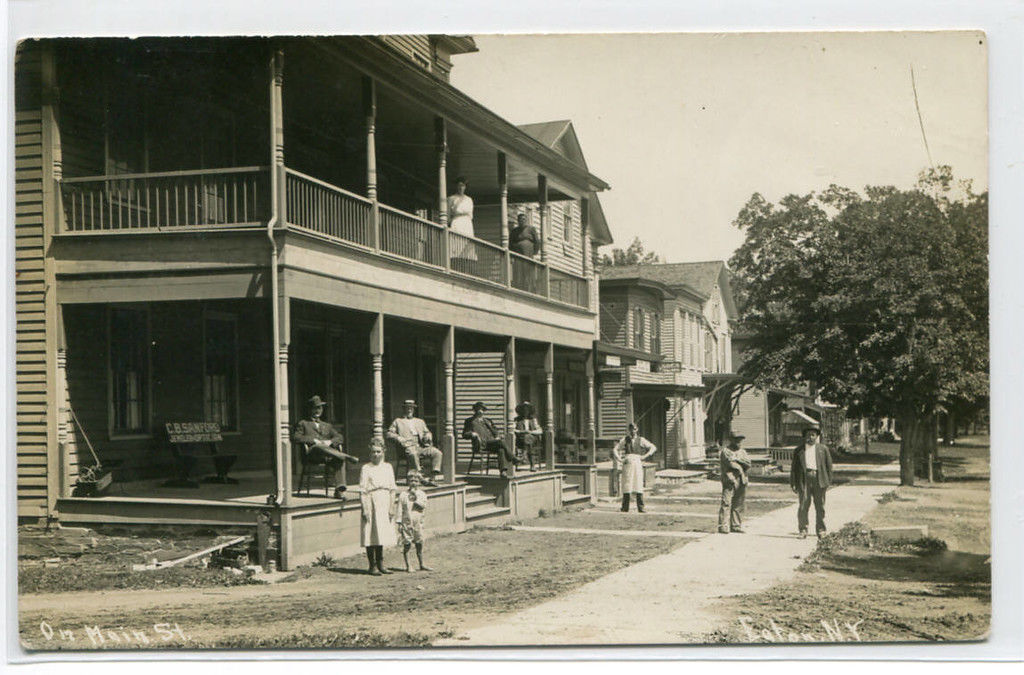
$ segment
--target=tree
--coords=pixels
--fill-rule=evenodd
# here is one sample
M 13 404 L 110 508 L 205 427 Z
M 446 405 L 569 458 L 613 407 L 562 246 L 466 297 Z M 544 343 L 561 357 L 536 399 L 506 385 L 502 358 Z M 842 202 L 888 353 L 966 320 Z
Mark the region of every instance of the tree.
M 745 233 L 745 241 L 729 261 L 742 303 L 741 326 L 752 335 L 740 372 L 762 387 L 812 381 L 826 400 L 846 407 L 853 416 L 895 416 L 901 424 L 901 483 L 913 485 L 915 459 L 935 449 L 935 416 L 941 409 L 973 407 L 988 398 L 988 318 L 987 193 L 974 194 L 969 183 L 956 183 L 948 166 L 923 172 L 915 189 L 902 191 L 892 187 L 866 187 L 863 194 L 833 185 L 820 194 L 784 197 L 776 207 L 755 193 L 733 223 Z
M 653 251 L 646 251 L 643 244 L 638 237 L 634 237 L 633 241 L 626 249 L 616 248 L 612 249 L 611 255 L 605 254 L 601 257 L 600 264 L 603 267 L 620 266 L 629 266 L 641 264 L 647 264 L 663 262 L 663 258 Z

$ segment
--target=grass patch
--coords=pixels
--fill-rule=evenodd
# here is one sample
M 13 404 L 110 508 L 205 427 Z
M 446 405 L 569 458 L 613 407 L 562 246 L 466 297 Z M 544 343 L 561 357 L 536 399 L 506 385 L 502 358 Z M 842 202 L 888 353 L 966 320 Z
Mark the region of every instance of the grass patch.
M 19 593 L 53 593 L 106 590 L 225 587 L 263 583 L 243 575 L 237 575 L 222 569 L 203 569 L 195 567 L 175 567 L 135 572 L 127 568 L 115 569 L 99 569 L 94 566 L 68 561 L 58 567 L 24 566 L 19 567 L 18 582 Z

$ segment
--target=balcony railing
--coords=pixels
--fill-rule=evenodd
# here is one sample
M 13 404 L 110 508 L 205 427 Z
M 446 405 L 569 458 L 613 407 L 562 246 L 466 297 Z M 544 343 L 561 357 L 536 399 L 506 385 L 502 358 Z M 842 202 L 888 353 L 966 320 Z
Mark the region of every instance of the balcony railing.
M 552 268 L 550 272 L 550 297 L 565 303 L 585 307 L 589 305 L 589 297 L 587 281 L 585 278 L 563 272 Z
M 60 191 L 63 209 L 65 232 L 84 232 L 169 229 L 260 225 L 269 210 L 269 175 L 265 167 L 243 167 L 237 168 L 111 175 L 62 179 Z
M 548 293 L 547 276 L 545 272 L 545 265 L 533 259 L 510 251 L 511 263 L 511 284 L 513 288 L 540 296 L 546 297 Z
M 506 286 L 505 250 L 498 246 L 485 241 L 449 230 L 449 249 L 451 257 L 451 270 Z
M 415 263 L 475 278 L 576 307 L 590 308 L 589 283 L 585 277 L 570 274 L 476 237 L 467 236 L 420 217 L 371 200 L 305 174 L 285 168 L 285 219 L 288 226 L 317 233 L 344 243 L 354 244 Z M 61 233 L 82 233 L 185 230 L 266 225 L 271 214 L 270 173 L 266 166 L 138 174 L 122 174 L 62 179 L 59 189 L 64 223 Z
M 427 220 L 384 205 L 379 206 L 381 236 L 380 243 L 381 250 L 394 255 L 439 267 L 445 267 L 444 229 L 439 225 Z
M 343 240 L 369 247 L 374 243 L 371 218 L 372 202 L 365 198 L 291 169 L 286 169 L 287 221 L 291 224 Z

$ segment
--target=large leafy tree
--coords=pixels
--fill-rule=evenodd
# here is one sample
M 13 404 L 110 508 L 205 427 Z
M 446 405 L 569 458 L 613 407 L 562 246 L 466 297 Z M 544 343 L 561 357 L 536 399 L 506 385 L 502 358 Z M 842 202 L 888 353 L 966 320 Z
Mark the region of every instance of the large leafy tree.
M 635 237 L 626 249 L 616 248 L 612 249 L 611 255 L 605 254 L 601 257 L 600 264 L 603 267 L 618 266 L 628 266 L 663 262 L 662 258 L 656 253 L 652 251 L 646 251 L 644 246 L 639 237 Z
M 901 422 L 901 483 L 914 484 L 914 459 L 935 449 L 935 415 L 942 410 L 965 409 L 986 404 L 988 395 L 988 336 L 987 193 L 974 194 L 968 182 L 955 182 L 949 166 L 923 172 L 915 190 L 870 186 L 860 193 L 833 185 L 821 193 L 786 197 L 774 206 L 755 193 L 734 222 L 745 234 L 745 241 L 730 260 L 743 310 L 740 323 L 753 335 L 741 372 L 761 386 L 813 382 L 826 400 L 845 406 L 851 415 L 892 416 Z

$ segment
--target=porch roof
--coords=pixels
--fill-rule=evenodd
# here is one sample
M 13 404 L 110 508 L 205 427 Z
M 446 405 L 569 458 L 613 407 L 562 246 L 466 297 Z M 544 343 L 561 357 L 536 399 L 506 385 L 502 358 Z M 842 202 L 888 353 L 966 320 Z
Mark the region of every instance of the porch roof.
M 603 191 L 610 187 L 607 183 L 587 170 L 477 102 L 438 76 L 422 69 L 409 67 L 408 59 L 394 48 L 370 36 L 316 37 L 313 42 L 324 53 L 350 62 L 393 90 L 416 100 L 419 104 L 488 139 L 500 150 L 521 157 L 535 165 L 553 180 L 568 184 L 583 192 Z

